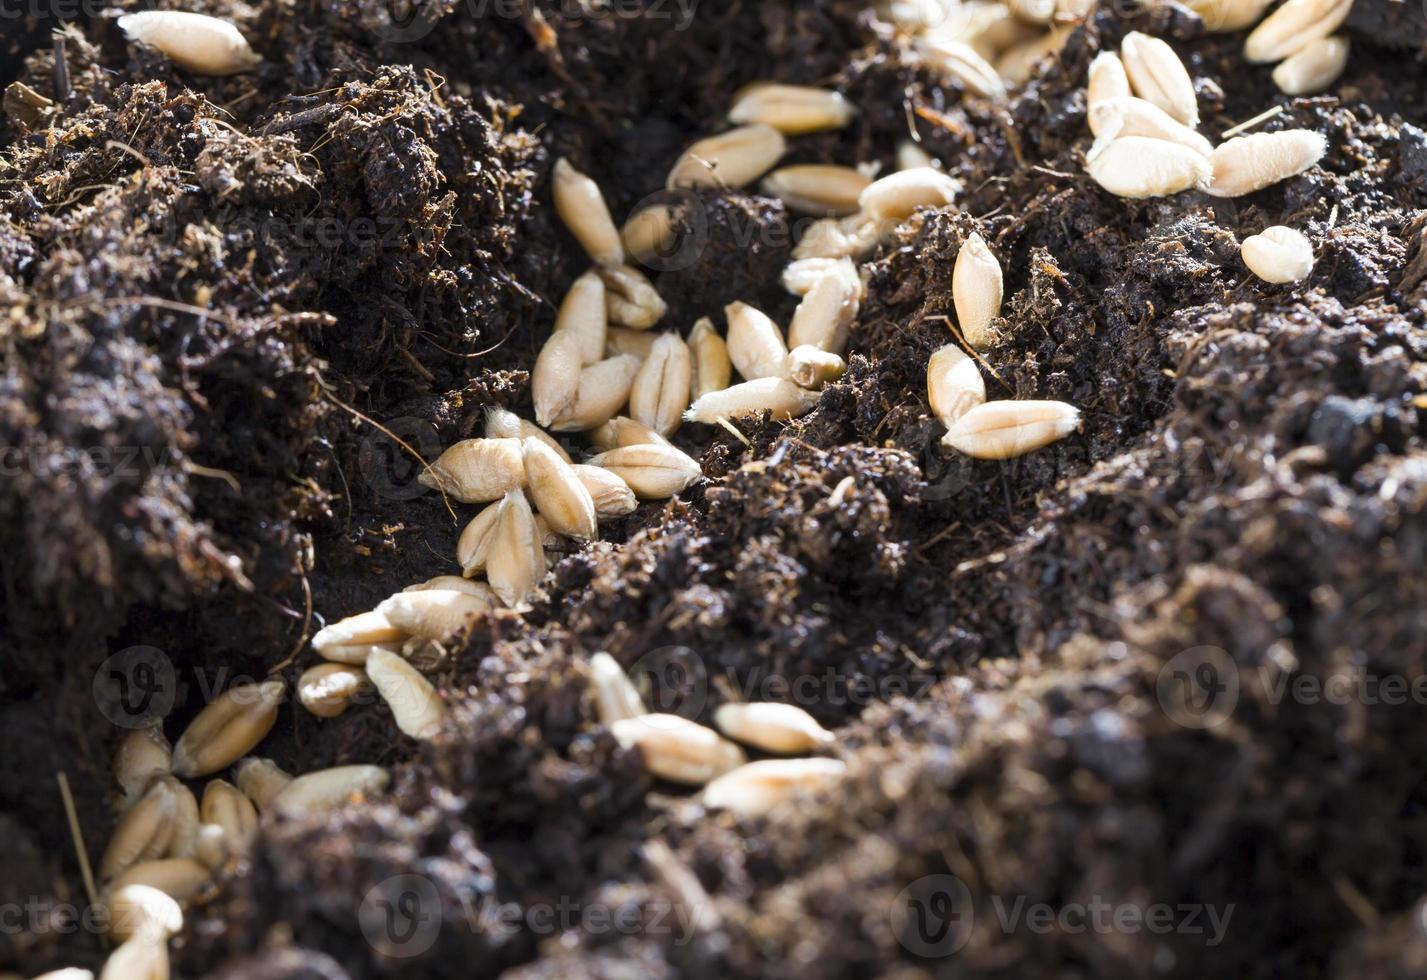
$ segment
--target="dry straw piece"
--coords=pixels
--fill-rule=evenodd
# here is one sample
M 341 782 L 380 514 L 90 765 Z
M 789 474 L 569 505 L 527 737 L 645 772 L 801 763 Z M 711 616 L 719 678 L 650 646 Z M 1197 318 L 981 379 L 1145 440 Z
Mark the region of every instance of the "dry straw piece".
M 608 653 L 600 652 L 592 656 L 590 662 L 590 674 L 596 702 L 597 718 L 603 724 L 608 725 L 620 720 L 635 718 L 649 713 L 634 685 L 622 667 Z
M 562 302 L 555 321 L 555 332 L 570 332 L 579 337 L 581 367 L 596 362 L 605 356 L 608 331 L 608 297 L 605 281 L 596 271 L 588 271 L 575 280 Z
M 603 267 L 598 271 L 606 286 L 606 303 L 608 319 L 611 325 L 641 330 L 650 328 L 661 319 L 667 310 L 667 306 L 647 277 L 636 268 L 626 265 Z
M 350 765 L 315 771 L 297 777 L 274 796 L 270 804 L 274 810 L 292 813 L 317 812 L 336 809 L 347 804 L 355 798 L 373 796 L 384 791 L 390 781 L 390 774 L 383 768 L 370 765 Z
M 1198 126 L 1199 116 L 1193 83 L 1185 66 L 1171 47 L 1164 41 L 1139 32 L 1130 32 L 1122 41 L 1120 55 L 1131 85 L 1136 95 L 1158 106 L 1175 119 L 1190 127 Z
M 184 918 L 181 906 L 171 896 L 151 886 L 136 884 L 112 891 L 106 903 L 108 913 L 108 928 L 110 935 L 122 942 L 136 936 L 155 942 L 163 943 L 182 930 Z
M 1108 140 L 1098 140 L 1087 155 L 1086 171 L 1102 188 L 1119 197 L 1137 199 L 1166 196 L 1190 189 L 1207 190 L 1214 175 L 1210 160 L 1200 153 L 1183 145 L 1159 139 L 1137 136 L 1127 136 Z
M 583 368 L 584 340 L 577 331 L 556 331 L 546 342 L 537 356 L 531 375 L 531 391 L 537 422 L 542 426 L 551 426 L 565 419 L 574 408 L 579 391 L 580 374 Z
M 620 477 L 640 499 L 658 500 L 674 496 L 702 477 L 702 471 L 698 462 L 673 446 L 655 444 L 642 444 L 620 447 L 601 454 L 590 460 L 590 464 L 608 469 Z
M 638 749 L 647 770 L 656 777 L 686 785 L 701 786 L 744 763 L 745 757 L 741 749 L 711 729 L 676 715 L 655 713 L 615 721 L 609 727 L 622 747 Z
M 795 312 L 789 326 L 788 343 L 790 347 L 809 345 L 839 356 L 845 351 L 851 327 L 858 317 L 863 287 L 858 271 L 849 258 L 831 261 L 823 274 L 806 293 Z
M 970 410 L 986 401 L 985 383 L 976 361 L 953 343 L 938 349 L 929 359 L 927 373 L 927 386 L 929 402 L 933 412 L 941 423 L 949 428 Z
M 612 471 L 602 467 L 575 463 L 574 468 L 576 475 L 584 485 L 593 500 L 597 517 L 601 519 L 609 519 L 621 517 L 633 512 L 638 506 L 636 496 L 622 478 Z
M 476 618 L 490 611 L 494 603 L 489 593 L 475 594 L 460 590 L 423 590 L 397 593 L 379 604 L 376 611 L 411 636 L 429 640 L 442 640 L 469 627 Z M 376 647 L 366 659 L 369 665 L 372 656 L 391 651 Z
M 803 753 L 833 744 L 836 740 L 834 735 L 826 730 L 806 711 L 794 705 L 776 702 L 758 702 L 754 703 L 727 703 L 716 709 L 714 715 L 715 724 L 726 736 L 744 744 L 770 753 L 787 754 Z
M 1341 75 L 1345 69 L 1350 51 L 1350 43 L 1346 37 L 1335 36 L 1322 38 L 1312 42 L 1279 64 L 1272 72 L 1272 78 L 1276 86 L 1287 95 L 1298 96 L 1317 94 L 1329 88 Z
M 551 529 L 558 534 L 590 541 L 597 536 L 598 530 L 594 500 L 571 466 L 537 439 L 528 439 L 523 443 L 528 487 L 534 506 L 546 520 Z
M 895 222 L 907 219 L 918 207 L 941 207 L 953 203 L 961 188 L 960 182 L 931 167 L 896 172 L 873 182 L 859 196 L 860 211 L 875 222 Z
M 739 767 L 715 779 L 706 786 L 701 795 L 702 804 L 711 809 L 723 809 L 748 818 L 766 814 L 776 806 L 800 793 L 822 791 L 843 778 L 846 772 L 846 764 L 839 760 L 822 758 L 803 759 L 776 759 L 756 761 Z
M 322 718 L 334 718 L 345 712 L 353 700 L 360 695 L 367 685 L 366 673 L 362 668 L 342 663 L 326 662 L 310 668 L 300 676 L 297 686 L 299 700 L 309 713 Z
M 943 440 L 943 445 L 977 459 L 998 460 L 1017 457 L 1055 442 L 1077 430 L 1080 424 L 1080 412 L 1074 406 L 1058 401 L 1006 401 L 988 402 L 970 409 L 949 430 Z
M 600 188 L 594 180 L 576 169 L 563 157 L 555 162 L 552 181 L 554 201 L 558 215 L 592 260 L 601 265 L 618 265 L 624 261 L 624 250 L 619 231 L 615 226 Z
M 158 889 L 181 903 L 189 902 L 206 888 L 212 880 L 210 870 L 194 858 L 171 858 L 141 862 L 132 866 L 112 881 L 106 891 L 112 894 L 132 885 L 144 885 Z
M 175 11 L 144 11 L 120 16 L 116 23 L 128 39 L 153 47 L 176 64 L 196 74 L 212 76 L 226 76 L 254 70 L 261 61 L 237 27 L 228 21 L 206 15 Z
M 260 811 L 268 809 L 276 795 L 293 780 L 293 776 L 280 768 L 271 759 L 254 757 L 241 760 L 235 767 L 234 772 L 236 784 L 240 791 L 249 798 Z
M 616 355 L 581 370 L 574 405 L 567 415 L 552 424 L 554 431 L 585 431 L 603 424 L 613 417 L 628 400 L 634 381 L 642 364 L 641 358 L 633 355 Z
M 683 153 L 670 172 L 666 184 L 668 188 L 687 187 L 720 187 L 741 188 L 753 182 L 773 168 L 786 150 L 786 142 L 779 130 L 767 125 L 755 124 L 737 128 L 696 142 Z
M 1246 59 L 1254 63 L 1269 63 L 1287 58 L 1302 50 L 1315 41 L 1333 34 L 1342 24 L 1352 9 L 1353 0 L 1287 0 L 1256 27 L 1246 39 L 1244 50 Z
M 139 801 L 126 812 L 117 824 L 99 864 L 99 873 L 101 880 L 111 879 L 137 863 L 161 857 L 168 849 L 173 839 L 178 805 L 170 784 L 161 780 L 154 783 Z
M 1087 77 L 1087 106 L 1092 109 L 1101 102 L 1111 99 L 1126 98 L 1132 95 L 1130 84 L 1123 63 L 1118 54 L 1106 51 L 1097 55 L 1090 64 Z
M 368 662 L 367 671 L 372 684 L 391 709 L 398 728 L 405 734 L 419 740 L 428 740 L 439 732 L 446 715 L 445 706 L 434 688 L 418 670 L 400 656 L 382 651 L 373 655 Z
M 482 503 L 499 498 L 509 490 L 524 485 L 524 472 L 520 441 L 513 439 L 468 439 L 456 443 L 450 447 L 417 478 L 422 485 L 442 491 L 462 503 Z
M 626 252 L 635 260 L 646 265 L 651 265 L 676 253 L 680 230 L 685 210 L 676 204 L 652 204 L 638 211 L 627 220 L 621 232 L 621 236 Z
M 187 778 L 211 774 L 235 762 L 258 744 L 272 728 L 285 693 L 285 684 L 280 680 L 236 686 L 227 690 L 199 713 L 174 746 L 173 771 L 176 775 Z
M 501 502 L 496 531 L 486 563 L 487 578 L 493 590 L 504 604 L 512 608 L 522 603 L 546 572 L 544 549 L 538 535 L 533 513 L 523 493 L 511 490 Z
M 1003 278 L 1001 266 L 979 233 L 973 232 L 961 246 L 954 264 L 952 282 L 953 302 L 962 334 L 967 343 L 976 350 L 984 349 L 992 343 L 991 324 L 1000 315 L 1003 297 Z
M 762 181 L 761 190 L 764 195 L 777 198 L 792 210 L 803 214 L 823 216 L 845 216 L 856 212 L 859 206 L 859 196 L 872 181 L 857 169 L 839 165 L 803 164 L 777 169 Z
M 743 302 L 737 301 L 725 307 L 727 323 L 727 350 L 733 367 L 746 379 L 785 377 L 788 352 L 781 330 L 766 314 Z
M 695 401 L 685 416 L 687 421 L 714 424 L 720 419 L 730 419 L 769 412 L 774 421 L 785 421 L 810 411 L 817 403 L 819 395 L 783 378 L 766 378 L 746 382 L 703 396 Z
M 992 65 L 970 45 L 957 40 L 935 39 L 918 42 L 917 50 L 924 63 L 945 76 L 960 83 L 967 91 L 984 98 L 999 100 L 1006 96 L 1005 83 Z
M 769 126 L 788 136 L 838 129 L 847 125 L 855 115 L 855 108 L 839 92 L 813 87 L 762 82 L 749 85 L 736 94 L 734 102 L 727 119 L 734 124 L 761 124 Z
M 1311 274 L 1314 264 L 1313 244 L 1300 231 L 1284 226 L 1271 226 L 1258 234 L 1245 238 L 1241 245 L 1241 256 L 1246 266 L 1259 278 L 1269 283 L 1283 284 L 1301 281 Z
M 717 391 L 728 387 L 731 381 L 732 365 L 724 338 L 719 334 L 708 317 L 703 317 L 696 322 L 690 332 L 687 343 L 691 354 L 690 400 L 695 400 L 712 391 Z
M 655 342 L 648 357 L 640 368 L 630 391 L 629 412 L 634 419 L 667 437 L 676 431 L 689 404 L 693 370 L 691 353 L 685 342 L 676 333 L 668 333 L 660 336 Z
M 1087 117 L 1091 131 L 1098 136 L 1113 138 L 1129 136 L 1139 136 L 1165 140 L 1185 146 L 1206 157 L 1212 153 L 1213 147 L 1209 140 L 1190 127 L 1186 126 L 1152 103 L 1135 97 L 1101 99 L 1090 107 Z
M 1207 190 L 1209 194 L 1220 197 L 1237 197 L 1257 191 L 1308 170 L 1322 158 L 1327 149 L 1327 140 L 1322 134 L 1307 130 L 1285 130 L 1271 133 L 1257 133 L 1233 138 L 1217 147 L 1211 155 L 1212 181 Z
M 405 632 L 395 626 L 383 615 L 374 611 L 369 611 L 342 619 L 318 631 L 311 641 L 314 651 L 326 660 L 359 666 L 365 662 L 371 650 L 379 646 L 400 642 L 406 638 Z
M 216 779 L 206 783 L 201 804 L 201 817 L 204 825 L 215 825 L 220 828 L 230 849 L 240 853 L 246 851 L 258 832 L 258 813 L 251 800 L 235 786 L 222 779 Z
M 1186 6 L 1200 17 L 1206 29 L 1211 32 L 1230 33 L 1241 31 L 1257 23 L 1273 0 L 1187 0 Z
M 114 759 L 113 768 L 115 779 L 124 794 L 123 806 L 127 807 L 138 800 L 156 777 L 170 773 L 172 766 L 172 748 L 157 722 L 130 732 L 121 742 Z
M 842 378 L 846 374 L 848 366 L 841 356 L 820 349 L 810 345 L 803 345 L 792 349 L 788 359 L 788 372 L 789 380 L 801 387 L 809 389 L 819 389 Z

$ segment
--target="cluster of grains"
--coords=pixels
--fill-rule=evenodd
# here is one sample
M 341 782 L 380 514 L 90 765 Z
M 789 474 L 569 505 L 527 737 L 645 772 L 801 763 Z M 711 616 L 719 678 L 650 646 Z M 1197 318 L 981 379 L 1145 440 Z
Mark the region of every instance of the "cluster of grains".
M 597 653 L 590 661 L 590 674 L 598 718 L 624 747 L 636 749 L 647 771 L 659 778 L 683 785 L 703 787 L 702 805 L 746 816 L 760 816 L 800 792 L 824 792 L 845 774 L 845 763 L 832 758 L 783 758 L 748 762 L 743 747 L 773 755 L 792 756 L 832 746 L 837 739 L 804 710 L 793 705 L 775 702 L 723 704 L 713 714 L 717 731 L 677 715 L 649 712 L 631 680 L 608 653 Z
M 375 766 L 346 766 L 310 773 L 294 779 L 268 760 L 247 756 L 271 731 L 287 690 L 282 680 L 232 686 L 201 711 L 171 747 L 159 722 L 130 732 L 120 743 L 111 767 L 118 790 L 116 824 L 99 862 L 98 876 L 110 934 L 119 945 L 106 963 L 102 976 L 114 980 L 169 977 L 168 940 L 182 929 L 184 908 L 210 891 L 215 873 L 246 859 L 259 828 L 261 812 L 307 812 L 335 808 L 385 790 L 390 777 L 386 770 Z M 212 777 L 231 766 L 234 781 Z M 206 778 L 199 796 L 188 783 Z
M 1218 197 L 1237 197 L 1257 191 L 1312 168 L 1326 152 L 1326 138 L 1308 130 L 1288 130 L 1234 137 L 1214 148 L 1196 129 L 1199 116 L 1193 83 L 1183 63 L 1166 42 L 1134 31 L 1124 37 L 1119 54 L 1103 51 L 1090 65 L 1087 82 L 1087 120 L 1096 140 L 1086 156 L 1086 172 L 1102 187 L 1119 197 L 1148 199 L 1196 189 Z

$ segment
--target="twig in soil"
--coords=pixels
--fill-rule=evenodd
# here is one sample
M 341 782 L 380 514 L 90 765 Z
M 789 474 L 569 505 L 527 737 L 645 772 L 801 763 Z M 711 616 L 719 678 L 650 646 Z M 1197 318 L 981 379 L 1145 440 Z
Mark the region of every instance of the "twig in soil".
M 643 857 L 659 879 L 673 894 L 678 904 L 685 906 L 691 914 L 688 919 L 695 929 L 702 931 L 711 931 L 721 928 L 722 923 L 711 898 L 693 873 L 677 857 L 663 840 L 654 840 L 643 846 Z
M 53 74 L 53 83 L 56 100 L 61 103 L 67 103 L 73 95 L 71 80 L 67 61 L 66 40 L 62 33 L 56 32 L 53 37 L 53 55 L 54 59 Z
M 97 907 L 99 903 L 92 869 L 86 849 L 71 790 L 65 773 L 61 771 L 56 774 L 61 795 L 87 896 L 91 905 Z
M 185 472 L 200 476 L 223 480 L 231 487 L 236 494 L 241 495 L 242 491 L 241 485 L 235 476 L 230 472 L 225 470 L 203 466 L 189 460 L 185 460 L 182 465 Z
M 286 657 L 267 672 L 270 676 L 279 673 L 293 662 L 305 648 L 313 616 L 313 600 L 311 588 L 307 575 L 303 572 L 301 579 L 305 603 L 304 622 L 297 641 Z
M 1228 139 L 1260 124 L 1284 112 L 1283 107 L 1279 105 L 1271 108 L 1221 133 L 1221 139 Z

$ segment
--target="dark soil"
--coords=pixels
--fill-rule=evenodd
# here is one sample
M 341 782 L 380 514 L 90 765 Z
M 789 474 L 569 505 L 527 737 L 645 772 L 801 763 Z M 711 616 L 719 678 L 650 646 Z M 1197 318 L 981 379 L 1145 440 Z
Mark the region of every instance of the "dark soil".
M 1332 97 L 1285 100 L 1232 36 L 1207 35 L 1178 7 L 1132 19 L 1101 12 L 1007 107 L 989 105 L 910 67 L 857 0 L 696 4 L 643 0 L 593 14 L 574 2 L 428 3 L 401 44 L 385 4 L 356 0 L 208 0 L 189 7 L 235 18 L 267 60 L 255 74 L 202 80 L 122 41 L 109 13 L 81 9 L 55 59 L 53 10 L 2 22 L 0 86 L 18 80 L 55 105 L 0 117 L 0 584 L 0 835 L 7 844 L 0 965 L 27 974 L 103 962 L 103 940 L 73 923 L 83 884 L 55 779 L 67 773 L 91 856 L 109 835 L 110 756 L 121 732 L 96 706 L 94 678 L 108 656 L 142 645 L 173 664 L 171 738 L 214 689 L 276 669 L 295 679 L 312 629 L 429 576 L 453 572 L 458 523 L 393 436 L 428 458 L 477 429 L 492 403 L 530 414 L 527 371 L 584 256 L 549 207 L 549 167 L 562 154 L 599 179 L 618 219 L 655 190 L 683 146 L 717 127 L 735 89 L 758 78 L 836 84 L 861 110 L 847 131 L 795 141 L 793 160 L 889 163 L 908 127 L 967 187 L 958 211 L 922 212 L 877 251 L 845 378 L 796 423 L 679 432 L 711 478 L 676 501 L 647 505 L 559 563 L 531 613 L 493 615 L 441 671 L 454 723 L 430 746 L 399 737 L 379 704 L 325 722 L 290 708 L 261 750 L 294 772 L 354 761 L 395 767 L 391 798 L 342 817 L 270 825 L 251 860 L 194 910 L 174 949 L 176 974 L 195 977 L 574 976 L 1417 976 L 1427 957 L 1427 443 L 1427 31 L 1416 5 L 1357 0 L 1350 67 Z M 1263 129 L 1306 127 L 1329 136 L 1323 167 L 1244 199 L 1114 200 L 1085 177 L 1084 66 L 1132 28 L 1172 37 L 1198 80 L 1207 133 L 1283 105 Z M 797 700 L 838 733 L 851 776 L 841 795 L 738 821 L 656 783 L 594 721 L 585 663 L 600 649 L 636 670 L 683 678 L 665 705 L 705 719 L 728 698 Z M 1006 270 L 1006 321 L 984 364 L 992 397 L 1061 398 L 1085 410 L 1083 434 L 1001 465 L 945 455 L 924 394 L 926 357 L 949 339 L 951 263 L 971 230 L 991 241 Z M 796 301 L 777 285 L 795 220 L 774 200 L 713 191 L 694 210 L 704 244 L 690 264 L 655 277 L 676 329 L 743 298 L 785 323 Z M 361 913 L 374 885 L 418 874 L 436 927 L 416 955 L 374 943 Z M 1282 222 L 1322 243 L 1312 279 L 1291 288 L 1260 284 L 1238 261 L 1240 238 Z M 997 914 L 1021 899 L 1026 906 L 1198 909 L 1168 930 L 1044 928 Z M 925 948 L 898 926 L 948 879 L 960 881 L 959 949 Z M 1205 718 L 1179 699 L 1205 667 L 1236 689 Z M 1307 685 L 1367 678 L 1417 693 L 1313 697 Z M 623 929 L 596 915 L 628 909 Z

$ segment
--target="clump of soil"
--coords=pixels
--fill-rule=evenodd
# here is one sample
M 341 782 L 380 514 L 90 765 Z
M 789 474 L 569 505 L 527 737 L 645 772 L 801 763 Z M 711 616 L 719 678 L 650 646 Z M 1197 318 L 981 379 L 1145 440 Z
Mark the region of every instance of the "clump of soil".
M 0 49 L 0 70 L 56 103 L 40 117 L 0 123 L 0 441 L 20 463 L 0 490 L 4 563 L 0 818 L 15 861 L 0 900 L 42 906 L 44 927 L 0 938 L 0 965 L 27 972 L 103 962 L 98 936 L 59 930 L 82 890 L 53 775 L 68 772 L 91 851 L 105 840 L 113 727 L 94 707 L 92 678 L 106 655 L 137 644 L 160 648 L 176 667 L 174 737 L 213 685 L 308 665 L 303 636 L 412 582 L 451 571 L 460 521 L 415 482 L 421 456 L 477 431 L 488 404 L 529 414 L 528 374 L 562 292 L 587 263 L 549 207 L 549 166 L 562 154 L 599 179 L 619 220 L 654 191 L 684 145 L 719 127 L 733 91 L 760 78 L 837 85 L 860 110 L 846 131 L 795 141 L 792 162 L 890 163 L 908 128 L 967 188 L 957 208 L 917 214 L 874 254 L 846 374 L 802 420 L 680 431 L 710 479 L 673 502 L 647 504 L 559 562 L 531 611 L 487 619 L 439 672 L 453 724 L 423 748 L 397 736 L 379 702 L 324 722 L 292 709 L 261 749 L 293 772 L 358 761 L 395 767 L 391 797 L 329 818 L 279 821 L 194 910 L 173 954 L 183 976 L 516 975 L 1145 975 L 1405 974 L 1422 944 L 1422 704 L 1284 696 L 1289 685 L 1366 676 L 1419 682 L 1427 665 L 1427 456 L 1424 220 L 1427 168 L 1422 65 L 1387 45 L 1416 42 L 1392 4 L 1360 0 L 1350 23 L 1355 53 L 1333 96 L 1288 101 L 1241 54 L 1241 36 L 1209 35 L 1174 7 L 1128 19 L 1098 12 L 1007 106 L 980 101 L 915 66 L 857 1 L 700 6 L 680 29 L 678 5 L 649 0 L 607 17 L 551 1 L 477 9 L 443 0 L 402 21 L 382 4 L 208 2 L 201 8 L 237 20 L 267 60 L 254 75 L 198 80 L 123 42 L 107 14 L 81 20 L 64 38 L 65 97 L 38 23 Z M 1331 146 L 1321 168 L 1244 199 L 1114 200 L 1085 177 L 1084 67 L 1133 28 L 1170 37 L 1198 79 L 1207 133 L 1282 104 L 1264 129 L 1317 129 Z M 598 649 L 656 680 L 658 706 L 705 720 L 726 700 L 796 700 L 836 733 L 850 775 L 835 798 L 806 798 L 764 820 L 735 820 L 651 780 L 594 720 L 585 662 Z M 1060 398 L 1083 408 L 1083 432 L 1007 464 L 948 455 L 925 398 L 926 358 L 952 337 L 951 265 L 971 231 L 983 234 L 1006 268 L 1006 313 L 983 366 L 993 398 Z M 797 219 L 751 190 L 694 195 L 700 250 L 654 277 L 676 330 L 743 298 L 785 323 L 796 302 L 777 285 Z M 1277 222 L 1304 229 L 1319 247 L 1313 277 L 1291 288 L 1260 284 L 1238 262 L 1239 240 Z M 1175 929 L 1044 930 L 1000 915 L 1022 906 L 1170 907 Z M 427 944 L 394 949 L 369 918 L 409 875 L 422 882 Z M 950 875 L 967 912 L 953 951 L 906 932 L 912 900 L 939 895 Z M 1174 692 L 1206 664 L 1236 685 L 1232 708 L 1204 723 Z M 608 910 L 631 909 L 628 928 L 598 928 Z

